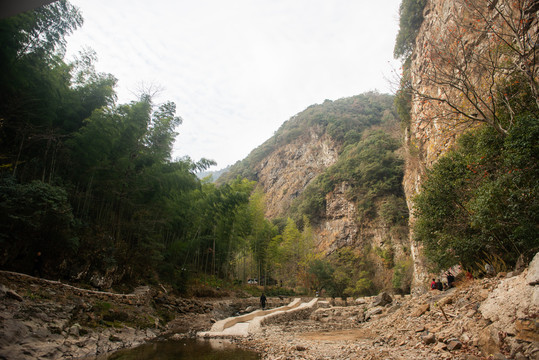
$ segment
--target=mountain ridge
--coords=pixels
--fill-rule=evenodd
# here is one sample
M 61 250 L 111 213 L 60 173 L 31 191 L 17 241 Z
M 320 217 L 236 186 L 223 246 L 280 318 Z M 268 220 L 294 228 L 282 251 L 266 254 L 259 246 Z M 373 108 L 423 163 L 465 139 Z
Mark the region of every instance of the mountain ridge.
M 217 184 L 224 184 L 238 177 L 256 181 L 264 193 L 266 200 L 265 216 L 277 224 L 283 224 L 291 217 L 300 229 L 307 223 L 312 224 L 315 241 L 315 252 L 329 256 L 344 249 L 351 249 L 370 264 L 368 279 L 377 290 L 393 288 L 392 282 L 396 266 L 409 273 L 408 235 L 406 223 L 408 215 L 402 187 L 403 166 L 400 121 L 394 109 L 392 95 L 371 92 L 310 106 L 285 122 L 273 136 L 251 152 L 249 156 L 230 167 L 230 171 L 219 178 Z M 405 291 L 408 285 L 398 283 L 396 287 Z

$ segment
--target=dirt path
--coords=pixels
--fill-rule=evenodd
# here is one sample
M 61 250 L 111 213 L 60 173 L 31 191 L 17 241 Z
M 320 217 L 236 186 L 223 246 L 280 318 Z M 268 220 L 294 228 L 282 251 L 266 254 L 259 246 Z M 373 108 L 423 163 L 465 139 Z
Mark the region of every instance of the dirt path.
M 376 335 L 369 329 L 350 329 L 348 330 L 322 331 L 307 332 L 299 335 L 299 339 L 304 339 L 310 341 L 343 341 L 372 339 Z

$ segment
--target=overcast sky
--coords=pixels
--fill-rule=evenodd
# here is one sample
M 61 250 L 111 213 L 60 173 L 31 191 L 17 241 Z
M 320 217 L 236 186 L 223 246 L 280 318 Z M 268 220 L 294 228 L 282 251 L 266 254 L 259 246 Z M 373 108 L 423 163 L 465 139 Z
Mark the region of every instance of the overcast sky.
M 140 88 L 150 86 L 162 88 L 155 102 L 175 101 L 178 114 L 183 120 L 174 148 L 174 157 L 189 156 L 195 160 L 205 157 L 216 160 L 218 165 L 215 169 L 222 168 L 246 157 L 250 151 L 270 137 L 282 123 L 310 105 L 355 95 L 372 90 L 389 93 L 392 89 L 388 81 L 392 70 L 400 66 L 391 56 L 398 27 L 399 0 L 153 0 L 69 0 L 79 8 L 85 20 L 84 26 L 68 38 L 68 60 L 84 47 L 91 47 L 98 55 L 97 71 L 110 73 L 119 79 L 117 90 L 120 104 L 135 100 Z

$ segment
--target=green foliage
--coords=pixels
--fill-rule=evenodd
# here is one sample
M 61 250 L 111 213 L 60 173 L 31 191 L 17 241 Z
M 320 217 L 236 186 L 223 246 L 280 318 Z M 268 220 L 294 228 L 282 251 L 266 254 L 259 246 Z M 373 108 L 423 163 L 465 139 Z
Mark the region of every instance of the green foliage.
M 394 105 L 397 113 L 402 123 L 404 128 L 409 127 L 411 120 L 411 113 L 412 91 L 410 88 L 410 84 L 411 76 L 410 74 L 411 58 L 408 57 L 402 64 L 402 75 L 400 79 L 400 85 L 395 95 Z
M 323 104 L 313 105 L 286 121 L 277 131 L 274 136 L 252 151 L 247 158 L 233 165 L 228 173 L 224 174 L 218 179 L 218 183 L 225 183 L 239 176 L 254 180 L 258 180 L 254 171 L 255 167 L 262 159 L 281 147 L 310 132 L 314 131 L 319 134 L 327 133 L 337 143 L 346 145 L 356 143 L 361 137 L 362 132 L 369 127 L 393 121 L 396 117 L 392 110 L 393 97 L 390 95 L 371 92 L 334 101 L 326 100 Z
M 402 201 L 404 194 L 402 189 L 403 161 L 395 152 L 400 146 L 398 141 L 382 131 L 378 130 L 368 133 L 365 138 L 356 144 L 347 146 L 340 155 L 338 161 L 310 183 L 293 205 L 292 211 L 296 217 L 304 215 L 308 216 L 312 221 L 316 221 L 325 214 L 326 194 L 334 190 L 336 186 L 345 183 L 350 187 L 346 194 L 349 200 L 356 202 L 361 217 L 365 219 L 376 216 L 375 201 L 387 197 L 388 199 L 384 209 L 386 218 L 397 224 L 397 219 L 388 219 L 392 216 L 398 217 L 401 222 L 407 220 L 406 211 Z
M 346 297 L 347 296 L 359 296 L 372 295 L 374 291 L 374 287 L 372 281 L 372 265 L 362 253 L 356 252 L 349 248 L 341 248 L 330 256 L 329 258 L 333 263 L 336 269 L 336 277 L 334 274 L 334 281 L 333 288 L 330 292 L 332 296 Z
M 466 268 L 475 269 L 485 256 L 498 256 L 508 264 L 514 264 L 520 254 L 529 254 L 538 250 L 537 229 L 539 209 L 538 197 L 539 183 L 537 179 L 539 174 L 538 161 L 539 148 L 536 140 L 539 135 L 538 120 L 534 116 L 520 115 L 506 137 L 488 126 L 461 136 L 458 148 L 441 158 L 428 173 L 421 192 L 415 199 L 415 212 L 417 219 L 414 232 L 417 240 L 424 244 L 426 254 L 435 269 L 443 269 L 459 263 Z
M 370 264 L 366 257 L 350 248 L 345 247 L 338 250 L 324 259 L 316 259 L 311 262 L 308 271 L 312 279 L 313 288 L 318 291 L 326 290 L 330 296 L 345 298 L 349 296 L 368 295 L 372 295 L 375 291 L 373 281 L 372 264 Z
M 308 269 L 314 250 L 312 229 L 308 220 L 304 218 L 303 225 L 303 231 L 299 230 L 294 220 L 288 217 L 286 225 L 281 233 L 273 238 L 268 245 L 268 259 L 272 267 L 272 273 L 279 282 L 288 287 L 295 288 L 301 285 L 306 286 L 308 281 L 307 278 Z
M 390 195 L 385 198 L 381 204 L 379 211 L 379 215 L 382 220 L 389 226 L 400 225 L 406 225 L 408 220 L 408 210 L 406 202 L 403 196 L 400 197 L 395 195 Z
M 96 58 L 87 53 L 74 64 L 66 64 L 62 57 L 62 50 L 65 44 L 65 37 L 82 24 L 82 19 L 77 9 L 65 1 L 59 1 L 7 19 L 0 20 L 0 62 L 4 68 L 0 75 L 0 117 L 2 121 L 0 129 L 0 153 L 2 168 L 9 169 L 25 183 L 37 179 L 48 183 L 56 176 L 57 164 L 61 157 L 64 140 L 74 131 L 80 128 L 84 119 L 89 116 L 94 109 L 105 105 L 114 100 L 113 89 L 116 81 L 112 76 L 104 74 L 96 74 L 92 65 Z M 76 79 L 72 76 L 83 73 L 87 74 Z
M 394 49 L 394 54 L 395 58 L 408 58 L 411 54 L 415 45 L 415 40 L 419 31 L 419 29 L 423 21 L 423 10 L 427 2 L 426 0 L 402 0 L 399 10 L 399 32 L 398 32 Z
M 330 290 L 333 285 L 333 274 L 335 270 L 328 260 L 316 259 L 309 264 L 308 272 L 312 277 L 313 288 L 318 292 L 320 292 L 325 289 Z
M 406 258 L 396 264 L 394 268 L 392 280 L 392 284 L 393 288 L 402 294 L 410 293 L 411 284 L 413 275 L 413 262 L 411 258 Z
M 41 252 L 46 265 L 57 266 L 63 257 L 74 254 L 78 247 L 78 239 L 74 233 L 75 222 L 65 189 L 50 185 L 37 180 L 27 184 L 20 184 L 13 177 L 0 177 L 0 246 L 3 250 L 1 264 L 4 268 L 8 263 L 11 268 L 21 271 L 30 272 L 37 252 Z
M 374 250 L 377 256 L 379 256 L 383 261 L 384 266 L 389 269 L 394 267 L 394 253 L 392 247 L 385 247 L 383 248 L 379 247 L 375 247 Z

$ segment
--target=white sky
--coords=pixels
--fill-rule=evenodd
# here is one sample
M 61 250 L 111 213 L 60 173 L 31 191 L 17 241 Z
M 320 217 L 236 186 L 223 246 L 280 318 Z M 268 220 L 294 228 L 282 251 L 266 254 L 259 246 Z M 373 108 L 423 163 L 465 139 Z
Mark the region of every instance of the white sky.
M 155 102 L 175 101 L 178 114 L 185 122 L 176 130 L 180 133 L 174 147 L 174 158 L 187 155 L 196 160 L 204 157 L 216 160 L 218 165 L 215 169 L 222 168 L 246 157 L 250 151 L 272 136 L 282 123 L 310 105 L 375 90 L 391 93 L 391 71 L 401 65 L 391 57 L 398 28 L 398 7 L 401 0 L 128 0 L 69 0 L 80 9 L 86 23 L 68 39 L 68 60 L 84 47 L 91 47 L 98 55 L 97 71 L 114 74 L 119 80 L 117 90 L 120 104 L 135 100 L 141 85 L 159 87 L 163 90 Z

